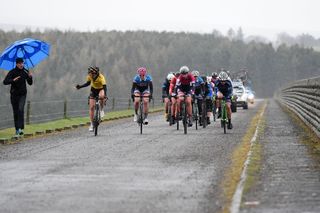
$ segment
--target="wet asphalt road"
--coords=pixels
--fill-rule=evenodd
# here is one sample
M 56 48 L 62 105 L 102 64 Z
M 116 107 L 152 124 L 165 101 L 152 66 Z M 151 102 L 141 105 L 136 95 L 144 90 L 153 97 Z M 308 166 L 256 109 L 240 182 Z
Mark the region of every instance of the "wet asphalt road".
M 184 135 L 182 130 L 177 131 L 174 127 L 169 127 L 164 121 L 163 115 L 150 115 L 149 120 L 150 124 L 145 126 L 143 135 L 139 134 L 138 126 L 131 119 L 126 119 L 104 123 L 99 130 L 99 134 L 96 138 L 84 128 L 34 139 L 29 139 L 17 144 L 0 146 L 0 212 L 118 212 L 217 212 L 222 209 L 223 199 L 221 184 L 225 169 L 229 166 L 232 151 L 245 133 L 251 119 L 256 113 L 262 101 L 246 110 L 239 109 L 233 116 L 234 129 L 225 135 L 218 122 L 203 129 L 195 130 L 195 127 L 189 128 L 188 134 Z

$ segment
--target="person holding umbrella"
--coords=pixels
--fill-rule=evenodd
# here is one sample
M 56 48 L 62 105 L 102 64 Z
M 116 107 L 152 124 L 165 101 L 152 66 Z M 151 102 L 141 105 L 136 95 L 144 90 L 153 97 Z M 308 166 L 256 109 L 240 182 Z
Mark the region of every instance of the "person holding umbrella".
M 49 56 L 50 48 L 50 44 L 44 41 L 39 40 L 30 38 L 26 38 L 21 40 L 16 41 L 8 46 L 0 55 L 0 69 L 8 70 L 9 72 L 5 78 L 3 82 L 6 86 L 7 85 L 11 84 L 11 91 L 10 89 L 12 107 L 13 107 L 14 122 L 16 130 L 16 135 L 23 135 L 24 125 L 24 107 L 27 93 L 26 82 L 31 86 L 33 83 L 32 73 L 27 70 L 35 67 L 39 63 L 45 59 Z
M 11 85 L 10 93 L 11 97 L 11 102 L 13 110 L 14 119 L 14 123 L 16 131 L 16 135 L 23 135 L 24 133 L 24 108 L 26 100 L 27 91 L 26 82 L 30 85 L 34 84 L 33 83 L 33 80 L 31 72 L 30 72 L 24 68 L 24 60 L 21 58 L 16 58 L 16 67 L 9 72 L 6 76 L 3 82 L 5 86 L 6 85 Z

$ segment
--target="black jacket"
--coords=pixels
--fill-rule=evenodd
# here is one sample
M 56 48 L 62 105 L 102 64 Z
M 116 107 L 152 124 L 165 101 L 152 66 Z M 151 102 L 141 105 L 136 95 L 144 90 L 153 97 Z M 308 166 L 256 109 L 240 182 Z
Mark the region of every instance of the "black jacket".
M 26 70 L 24 69 L 21 70 L 16 67 L 10 71 L 9 72 L 3 81 L 4 85 L 8 85 L 11 84 L 11 89 L 10 91 L 11 95 L 26 95 L 27 93 L 26 82 L 26 80 L 29 85 L 32 85 L 33 81 L 32 77 L 29 77 Z M 19 76 L 20 76 L 20 77 L 21 78 L 14 82 L 13 79 Z

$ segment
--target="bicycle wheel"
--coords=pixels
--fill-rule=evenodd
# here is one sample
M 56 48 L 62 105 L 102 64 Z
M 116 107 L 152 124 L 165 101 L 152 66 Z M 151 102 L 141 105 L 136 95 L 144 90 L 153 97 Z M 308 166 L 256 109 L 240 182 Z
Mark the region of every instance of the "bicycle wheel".
M 220 119 L 224 122 L 223 123 L 224 134 L 226 134 L 226 130 L 227 116 L 226 108 L 226 104 L 227 103 L 223 102 L 222 107 L 222 119 Z
M 168 116 L 169 120 L 168 118 L 169 122 L 169 126 L 171 126 L 173 122 L 172 118 L 171 107 L 171 101 L 169 101 L 168 106 Z
M 202 118 L 203 128 L 206 128 L 207 124 L 207 111 L 206 104 L 206 100 L 204 99 L 202 103 Z
M 184 101 L 183 106 L 183 114 L 182 112 L 183 118 L 183 122 L 184 130 L 184 134 L 187 134 L 187 125 L 188 127 L 187 120 L 187 115 L 186 104 Z
M 198 130 L 198 119 L 199 121 L 198 114 L 198 107 L 196 102 L 197 101 L 193 102 L 192 109 L 193 109 L 192 113 L 193 111 L 193 119 L 195 120 L 196 126 L 196 130 Z
M 144 102 L 140 101 L 140 105 L 139 110 L 140 111 L 139 114 L 139 118 L 140 130 L 140 134 L 142 134 L 143 126 L 143 103 Z
M 213 120 L 215 123 L 216 119 L 216 112 L 217 108 L 216 110 L 216 104 L 214 100 L 213 103 Z
M 100 115 L 99 117 L 100 114 L 99 103 L 97 104 L 96 102 L 95 109 L 94 118 L 93 125 L 94 131 L 94 135 L 97 136 L 98 132 L 99 121 L 100 117 L 99 119 Z

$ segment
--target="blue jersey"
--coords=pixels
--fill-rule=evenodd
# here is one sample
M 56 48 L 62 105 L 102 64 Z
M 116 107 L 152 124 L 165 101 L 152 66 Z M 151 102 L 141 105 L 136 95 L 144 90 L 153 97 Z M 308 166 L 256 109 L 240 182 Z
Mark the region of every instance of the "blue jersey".
M 196 79 L 195 84 L 195 95 L 200 95 L 202 93 L 203 95 L 204 91 L 202 91 L 202 86 L 205 82 L 203 81 L 202 77 L 198 76 Z
M 150 84 L 151 82 L 152 84 L 152 79 L 150 75 L 146 75 L 144 80 L 141 79 L 140 75 L 137 74 L 133 79 L 133 83 L 135 86 L 136 87 L 132 89 L 136 89 L 140 91 L 141 92 L 142 92 L 148 89 L 148 88 Z
M 211 83 L 207 84 L 209 83 L 206 83 L 205 88 L 205 96 L 208 97 L 212 98 L 213 96 L 213 88 Z
M 232 84 L 230 80 L 226 80 L 225 83 L 226 84 L 222 84 L 220 80 L 217 80 L 216 82 L 216 86 L 217 90 L 223 94 L 223 96 L 227 98 L 228 99 L 230 99 L 232 95 L 233 91 L 233 89 Z

